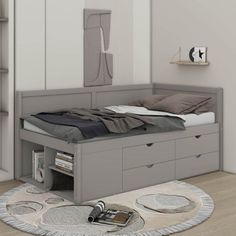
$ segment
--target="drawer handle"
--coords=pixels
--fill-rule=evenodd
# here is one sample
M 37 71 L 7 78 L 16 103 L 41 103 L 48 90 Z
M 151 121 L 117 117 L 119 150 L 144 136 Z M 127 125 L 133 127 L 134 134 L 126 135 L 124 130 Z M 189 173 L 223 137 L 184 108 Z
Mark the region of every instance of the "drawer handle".
M 197 155 L 196 154 L 196 158 L 199 158 L 203 155 L 201 154 Z
M 198 135 L 194 137 L 197 139 L 201 138 L 201 136 L 203 135 Z
M 147 168 L 151 168 L 155 165 L 153 164 L 149 165 L 146 165 Z
M 154 145 L 154 143 L 149 143 L 145 145 L 148 147 L 150 147 Z

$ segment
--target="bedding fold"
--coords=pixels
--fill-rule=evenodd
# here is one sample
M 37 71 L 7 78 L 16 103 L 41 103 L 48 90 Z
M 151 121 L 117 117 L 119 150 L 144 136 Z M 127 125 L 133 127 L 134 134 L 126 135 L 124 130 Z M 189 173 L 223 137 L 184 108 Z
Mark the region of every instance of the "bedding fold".
M 150 133 L 157 133 L 174 131 L 181 130 L 185 130 L 184 122 L 185 121 L 177 117 L 150 116 L 139 116 L 132 114 L 114 114 L 114 112 L 105 111 L 106 122 L 110 124 L 115 123 L 109 128 L 119 127 L 117 131 L 122 131 L 122 133 L 114 133 L 110 132 L 98 117 L 94 117 L 84 109 L 74 109 L 61 113 L 56 112 L 54 113 L 44 113 L 47 117 L 48 122 L 41 113 L 34 115 L 28 115 L 22 118 L 22 119 L 55 137 L 66 141 L 70 143 L 76 143 L 83 140 L 95 137 L 110 138 L 118 137 L 122 134 L 126 136 L 143 134 Z M 85 121 L 89 123 L 92 121 L 94 122 L 91 127 L 90 132 L 94 132 L 92 134 L 87 132 L 86 137 L 83 133 L 81 127 L 77 124 L 72 125 L 71 123 L 64 122 L 56 120 L 57 122 L 50 120 L 53 114 L 59 115 L 66 114 L 65 118 L 69 113 L 70 121 L 77 121 L 81 122 Z M 126 121 L 122 119 L 123 124 L 122 126 L 116 121 L 117 117 L 129 117 L 128 121 L 130 121 L 130 118 L 135 119 L 135 124 Z M 105 130 L 102 128 L 103 133 L 99 133 L 94 130 L 95 122 L 100 122 L 100 124 L 104 125 Z M 94 111 L 97 115 L 101 114 L 98 110 Z M 129 127 L 128 132 L 123 132 L 127 127 Z M 83 125 L 88 125 L 87 123 L 83 123 Z M 114 120 L 112 121 L 111 116 Z M 102 110 L 103 114 L 105 112 Z
M 49 123 L 57 125 L 72 126 L 77 127 L 81 132 L 85 138 L 92 138 L 106 135 L 110 133 L 114 133 L 121 134 L 126 133 L 133 129 L 140 127 L 146 124 L 154 125 L 152 121 L 148 118 L 132 114 L 122 114 L 108 113 L 93 109 L 79 109 L 75 108 L 69 111 L 64 111 L 52 113 L 42 112 L 32 116 Z
M 109 132 L 101 121 L 95 120 L 89 120 L 83 119 L 77 116 L 73 116 L 66 113 L 68 112 L 47 113 L 43 112 L 45 113 L 41 113 L 34 115 L 37 118 L 46 122 L 57 125 L 69 126 L 73 126 L 79 129 L 85 138 L 91 138 L 108 134 Z

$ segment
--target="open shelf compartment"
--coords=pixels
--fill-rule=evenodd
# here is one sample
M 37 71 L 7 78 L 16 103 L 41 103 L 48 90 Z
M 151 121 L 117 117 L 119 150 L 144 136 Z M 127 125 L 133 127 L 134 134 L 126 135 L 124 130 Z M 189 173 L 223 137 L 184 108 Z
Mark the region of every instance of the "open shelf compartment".
M 57 172 L 61 173 L 65 175 L 67 175 L 71 177 L 74 177 L 74 174 L 72 173 L 67 172 L 62 170 L 58 168 L 54 165 L 50 165 L 52 166 L 49 166 L 49 170 L 50 169 Z
M 24 157 L 23 164 L 24 166 L 22 176 L 20 179 L 22 181 L 33 185 L 43 190 L 52 192 L 53 193 L 70 201 L 74 201 L 74 178 L 72 173 L 68 173 L 55 167 L 55 161 L 56 153 L 60 150 L 58 150 L 26 141 L 23 141 L 23 149 Z M 32 150 L 44 150 L 44 182 L 42 183 L 39 182 L 32 177 Z M 60 186 L 61 182 L 63 184 Z

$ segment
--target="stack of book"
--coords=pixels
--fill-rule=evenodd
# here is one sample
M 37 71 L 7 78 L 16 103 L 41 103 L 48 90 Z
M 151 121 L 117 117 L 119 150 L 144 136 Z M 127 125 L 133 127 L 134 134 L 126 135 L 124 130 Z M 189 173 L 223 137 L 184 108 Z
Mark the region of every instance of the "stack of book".
M 57 168 L 64 171 L 69 173 L 73 173 L 73 168 L 74 156 L 71 154 L 61 152 L 57 152 L 55 160 L 55 164 L 56 168 Z
M 43 183 L 44 181 L 44 151 L 42 150 L 33 150 L 32 153 L 32 178 L 38 181 L 39 182 Z

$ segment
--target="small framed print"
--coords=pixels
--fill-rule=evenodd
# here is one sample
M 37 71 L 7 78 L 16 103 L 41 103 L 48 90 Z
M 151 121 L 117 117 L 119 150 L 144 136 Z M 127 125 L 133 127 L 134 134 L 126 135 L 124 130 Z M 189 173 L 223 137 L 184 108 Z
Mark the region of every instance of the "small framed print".
M 195 47 L 191 48 L 191 49 L 189 53 L 189 57 L 192 62 L 196 62 L 200 63 L 207 62 L 207 47 Z

